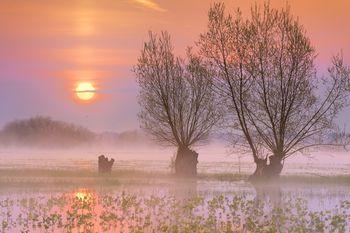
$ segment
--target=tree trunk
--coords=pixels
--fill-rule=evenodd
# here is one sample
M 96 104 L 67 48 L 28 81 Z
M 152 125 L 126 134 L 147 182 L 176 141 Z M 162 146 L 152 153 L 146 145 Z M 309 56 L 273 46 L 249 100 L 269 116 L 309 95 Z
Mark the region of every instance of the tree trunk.
M 249 181 L 255 181 L 260 179 L 264 176 L 264 172 L 265 168 L 267 165 L 267 159 L 264 159 L 254 158 L 254 161 L 256 165 L 256 168 L 253 174 L 249 177 Z
M 276 155 L 274 155 L 269 157 L 269 165 L 266 166 L 264 170 L 265 176 L 269 178 L 274 178 L 279 176 L 283 168 L 282 160 L 282 156 Z
M 195 151 L 191 150 L 187 147 L 180 146 L 178 149 L 175 161 L 175 171 L 176 175 L 183 176 L 193 177 L 197 175 L 197 171 L 198 155 Z
M 254 160 L 256 164 L 256 168 L 255 172 L 249 177 L 250 182 L 251 181 L 270 180 L 276 178 L 278 178 L 283 168 L 282 159 L 282 157 L 277 155 L 273 155 L 269 157 L 269 164 L 267 164 L 267 158 L 265 159 L 261 159 L 257 158 Z

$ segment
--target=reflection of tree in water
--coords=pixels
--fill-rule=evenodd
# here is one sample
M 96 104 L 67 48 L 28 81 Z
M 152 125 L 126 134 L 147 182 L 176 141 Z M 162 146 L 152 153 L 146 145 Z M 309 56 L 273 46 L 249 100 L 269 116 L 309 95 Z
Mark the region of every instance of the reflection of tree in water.
M 256 192 L 255 201 L 255 207 L 262 209 L 259 211 L 265 212 L 265 214 L 270 214 L 276 210 L 284 208 L 283 207 L 282 194 L 282 190 L 280 185 L 279 184 L 274 182 L 269 182 L 271 183 L 254 183 L 252 184 Z M 278 216 L 276 219 L 277 222 L 275 223 L 277 227 L 281 226 L 280 222 L 279 224 L 280 219 Z
M 188 199 L 194 197 L 195 197 L 198 195 L 197 188 L 197 180 L 195 179 L 176 179 L 173 184 L 169 189 L 169 194 L 174 196 L 175 198 L 179 200 Z
M 277 208 L 282 207 L 282 193 L 280 185 L 277 183 L 268 183 L 270 184 L 262 183 L 253 184 L 254 189 L 255 187 L 256 195 L 255 200 L 259 202 L 268 203 L 270 204 L 272 208 Z

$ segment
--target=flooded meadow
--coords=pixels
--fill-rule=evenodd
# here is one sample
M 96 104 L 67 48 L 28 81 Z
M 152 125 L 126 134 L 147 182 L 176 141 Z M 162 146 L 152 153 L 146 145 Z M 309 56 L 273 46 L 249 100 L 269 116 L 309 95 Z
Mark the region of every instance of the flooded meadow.
M 246 181 L 249 174 L 254 168 L 249 162 L 243 159 L 238 163 L 235 157 L 221 156 L 216 160 L 207 156 L 204 151 L 198 165 L 199 173 L 197 179 L 182 179 L 171 174 L 170 156 L 164 159 L 161 154 L 170 152 L 161 152 L 153 153 L 152 160 L 140 160 L 136 155 L 119 152 L 109 153 L 117 159 L 111 175 L 98 175 L 96 168 L 96 152 L 78 152 L 73 156 L 66 152 L 41 162 L 41 156 L 48 157 L 55 152 L 40 152 L 15 156 L 6 151 L 0 166 L 0 232 L 350 232 L 350 181 L 348 165 L 344 164 L 325 170 L 322 163 L 313 163 L 313 167 L 308 167 L 308 163 L 301 161 L 288 164 L 284 172 L 279 180 L 268 184 L 252 184 Z

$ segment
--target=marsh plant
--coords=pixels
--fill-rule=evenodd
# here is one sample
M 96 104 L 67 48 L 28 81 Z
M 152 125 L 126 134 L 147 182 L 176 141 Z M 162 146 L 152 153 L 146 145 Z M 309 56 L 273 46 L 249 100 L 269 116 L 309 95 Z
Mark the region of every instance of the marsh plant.
M 259 200 L 246 194 L 231 196 L 220 195 L 208 197 L 199 196 L 183 199 L 178 199 L 170 195 L 143 195 L 124 192 L 112 195 L 99 195 L 89 190 L 79 190 L 79 191 L 52 196 L 17 199 L 7 198 L 0 200 L 1 211 L 0 216 L 0 232 L 349 232 L 350 210 L 349 212 L 350 202 L 346 201 L 340 202 L 336 209 L 325 211 L 312 211 L 308 209 L 308 204 L 304 199 L 284 198 L 278 203 Z

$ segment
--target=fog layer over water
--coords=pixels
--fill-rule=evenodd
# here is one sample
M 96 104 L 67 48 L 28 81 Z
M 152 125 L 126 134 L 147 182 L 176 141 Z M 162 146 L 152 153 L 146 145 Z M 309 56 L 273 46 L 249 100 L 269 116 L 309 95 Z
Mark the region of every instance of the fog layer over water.
M 3 232 L 18 232 L 23 229 L 32 232 L 42 232 L 49 229 L 53 232 L 72 231 L 88 232 L 113 230 L 117 232 L 123 228 L 125 232 L 135 232 L 136 228 L 148 232 L 175 232 L 174 227 L 181 229 L 192 229 L 188 232 L 196 232 L 200 226 L 211 232 L 222 232 L 231 226 L 239 232 L 257 232 L 278 222 L 279 233 L 302 228 L 308 232 L 329 232 L 333 230 L 349 230 L 350 220 L 349 205 L 350 195 L 350 186 L 345 182 L 326 183 L 322 181 L 314 182 L 290 182 L 259 186 L 250 184 L 243 179 L 225 181 L 219 178 L 222 174 L 251 174 L 254 170 L 254 165 L 249 155 L 241 156 L 230 154 L 224 145 L 217 143 L 196 149 L 199 153 L 199 162 L 198 166 L 200 174 L 220 174 L 217 178 L 178 179 L 170 175 L 171 171 L 170 161 L 175 152 L 173 148 L 162 148 L 148 144 L 133 145 L 127 144 L 116 147 L 92 146 L 77 149 L 57 150 L 7 148 L 0 151 L 0 170 L 1 174 L 0 185 L 0 218 Z M 312 177 L 320 177 L 330 175 L 350 175 L 350 166 L 346 152 L 317 152 L 308 157 L 300 155 L 291 158 L 287 161 L 282 175 L 306 175 Z M 97 158 L 101 153 L 116 160 L 111 176 L 97 176 Z M 318 231 L 320 223 L 324 223 L 324 231 Z M 148 173 L 137 174 L 137 171 Z
M 129 169 L 147 171 L 160 171 L 164 172 L 171 171 L 171 160 L 177 150 L 174 148 L 162 148 L 155 145 L 147 144 L 143 144 L 138 146 L 134 144 L 129 144 L 116 147 L 87 147 L 78 149 L 62 150 L 31 149 L 25 148 L 20 149 L 16 148 L 5 148 L 0 149 L 0 168 L 30 168 L 53 169 L 86 169 L 97 170 L 97 157 L 102 154 L 115 159 L 116 161 L 113 169 Z M 284 168 L 282 174 L 305 175 L 346 175 L 350 174 L 350 157 L 349 152 L 341 151 L 321 151 L 305 155 L 301 154 L 297 154 L 285 161 Z M 200 173 L 234 173 L 249 174 L 254 171 L 254 164 L 249 154 L 241 155 L 234 154 L 223 144 L 216 143 L 211 145 L 202 147 L 196 149 L 199 154 L 199 159 L 198 168 Z

